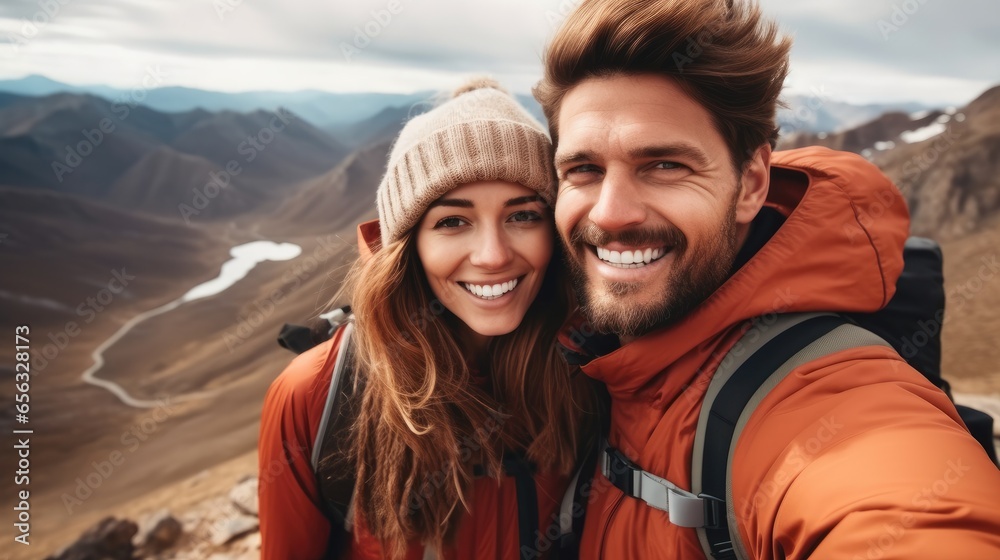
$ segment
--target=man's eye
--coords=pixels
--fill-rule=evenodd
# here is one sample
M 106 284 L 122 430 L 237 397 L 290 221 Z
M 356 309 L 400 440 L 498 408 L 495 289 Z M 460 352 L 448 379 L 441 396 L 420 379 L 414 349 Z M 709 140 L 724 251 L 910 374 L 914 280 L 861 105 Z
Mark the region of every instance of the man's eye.
M 599 168 L 597 166 L 590 164 L 586 164 L 569 168 L 565 173 L 567 177 L 572 175 L 579 174 L 594 173 L 599 172 Z
M 510 216 L 509 221 L 514 222 L 531 222 L 538 221 L 542 219 L 541 215 L 538 212 L 526 210 L 522 210 L 514 213 Z
M 456 228 L 461 226 L 465 224 L 465 221 L 463 219 L 456 217 L 449 217 L 440 220 L 435 224 L 434 229 L 439 229 Z
M 654 165 L 654 168 L 667 170 L 670 169 L 680 169 L 684 167 L 684 166 L 678 163 L 674 162 L 666 161 L 658 162 Z

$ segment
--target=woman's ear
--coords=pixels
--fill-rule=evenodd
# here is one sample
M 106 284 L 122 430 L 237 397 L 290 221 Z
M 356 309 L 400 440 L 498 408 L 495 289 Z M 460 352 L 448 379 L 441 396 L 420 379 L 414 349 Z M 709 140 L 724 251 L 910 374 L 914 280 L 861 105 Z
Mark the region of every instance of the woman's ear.
M 736 223 L 741 224 L 749 224 L 757 215 L 766 200 L 768 194 L 770 173 L 770 160 L 772 151 L 770 145 L 765 143 L 754 153 L 750 160 L 745 163 L 740 180 L 741 190 L 736 206 Z

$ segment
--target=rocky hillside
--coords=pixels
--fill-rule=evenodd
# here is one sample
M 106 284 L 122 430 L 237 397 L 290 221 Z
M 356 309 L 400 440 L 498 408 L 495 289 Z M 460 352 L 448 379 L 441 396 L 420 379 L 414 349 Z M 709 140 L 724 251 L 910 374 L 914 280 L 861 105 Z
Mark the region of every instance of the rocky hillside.
M 915 113 L 889 113 L 855 128 L 833 134 L 793 134 L 783 139 L 779 147 L 784 149 L 810 145 L 820 145 L 861 154 L 869 158 L 894 180 L 906 197 L 911 213 L 912 234 L 931 237 L 941 241 L 956 239 L 994 224 L 1000 219 L 1000 85 L 989 90 L 965 107 Z

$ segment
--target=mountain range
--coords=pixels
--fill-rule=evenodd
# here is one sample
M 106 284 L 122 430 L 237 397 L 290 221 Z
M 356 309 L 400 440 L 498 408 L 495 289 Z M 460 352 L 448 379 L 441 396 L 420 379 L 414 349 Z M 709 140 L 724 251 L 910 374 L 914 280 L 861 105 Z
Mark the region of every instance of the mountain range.
M 259 110 L 274 111 L 281 107 L 291 111 L 318 128 L 342 134 L 341 140 L 350 145 L 355 136 L 348 133 L 351 127 L 387 111 L 392 115 L 425 109 L 436 92 L 424 91 L 407 94 L 383 93 L 334 93 L 315 91 L 281 92 L 270 91 L 227 93 L 180 87 L 164 87 L 145 90 L 124 90 L 101 85 L 79 86 L 58 82 L 40 75 L 31 75 L 20 79 L 0 80 L 0 96 L 4 92 L 25 96 L 38 97 L 65 92 L 94 95 L 119 103 L 139 103 L 162 112 L 177 113 L 195 110 L 249 112 Z M 778 120 L 784 130 L 800 132 L 831 132 L 849 129 L 889 111 L 915 112 L 929 108 L 916 102 L 858 104 L 835 100 L 823 90 L 815 90 L 807 94 L 792 94 L 784 97 L 785 107 L 779 109 Z M 517 98 L 539 121 L 545 121 L 540 107 L 530 95 L 518 94 Z
M 284 322 L 307 322 L 330 303 L 349 262 L 356 256 L 355 223 L 375 216 L 374 196 L 391 144 L 404 122 L 428 108 L 427 96 L 338 96 L 334 94 L 226 94 L 171 88 L 150 91 L 142 103 L 133 103 L 118 90 L 69 91 L 38 77 L 18 81 L 19 92 L 0 93 L 0 250 L 6 270 L 0 292 L 0 315 L 30 324 L 37 369 L 31 399 L 37 442 L 31 456 L 41 467 L 31 478 L 36 531 L 44 545 L 31 554 L 51 552 L 110 511 L 146 509 L 150 494 L 233 461 L 252 462 L 263 392 L 292 356 L 278 349 L 273 338 Z M 906 196 L 913 215 L 913 231 L 943 240 L 949 287 L 957 289 L 973 279 L 1000 239 L 1000 88 L 992 89 L 962 109 L 911 108 L 861 117 L 879 109 L 801 101 L 812 113 L 793 109 L 782 146 L 820 144 L 865 154 L 895 179 Z M 166 404 L 168 411 L 136 449 L 123 445 L 123 432 L 149 423 L 155 412 L 127 407 L 112 394 L 80 380 L 99 346 L 137 315 L 177 299 L 194 286 L 217 277 L 233 246 L 260 240 L 295 243 L 302 255 L 288 262 L 262 262 L 224 293 L 180 306 L 137 327 L 106 352 L 100 376 L 143 398 L 210 393 L 215 397 Z M 945 333 L 945 371 L 959 391 L 1000 393 L 1000 351 L 990 338 L 997 328 L 1000 283 L 992 282 L 974 292 L 975 305 L 955 306 Z M 93 472 L 115 452 L 125 453 L 125 463 L 106 476 Z M 14 424 L 12 407 L 0 408 L 0 427 Z M 13 402 L 13 384 L 0 385 L 0 401 Z M 86 491 L 91 494 L 71 509 L 65 500 Z M 120 291 L 111 292 L 112 278 L 131 278 Z M 4 454 L 0 467 L 14 471 L 13 454 Z M 8 347 L 0 349 L 0 364 L 14 363 Z M 86 482 L 99 475 L 97 488 Z

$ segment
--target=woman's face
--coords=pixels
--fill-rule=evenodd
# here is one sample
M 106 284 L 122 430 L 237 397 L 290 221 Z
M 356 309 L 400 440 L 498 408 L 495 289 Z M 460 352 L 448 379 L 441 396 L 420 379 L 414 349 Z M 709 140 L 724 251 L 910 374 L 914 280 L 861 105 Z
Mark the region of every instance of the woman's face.
M 435 297 L 474 332 L 485 337 L 504 335 L 516 329 L 538 293 L 553 251 L 554 236 L 551 212 L 536 192 L 521 185 L 502 181 L 486 181 L 462 185 L 448 192 L 431 205 L 418 225 L 416 235 L 417 252 Z

